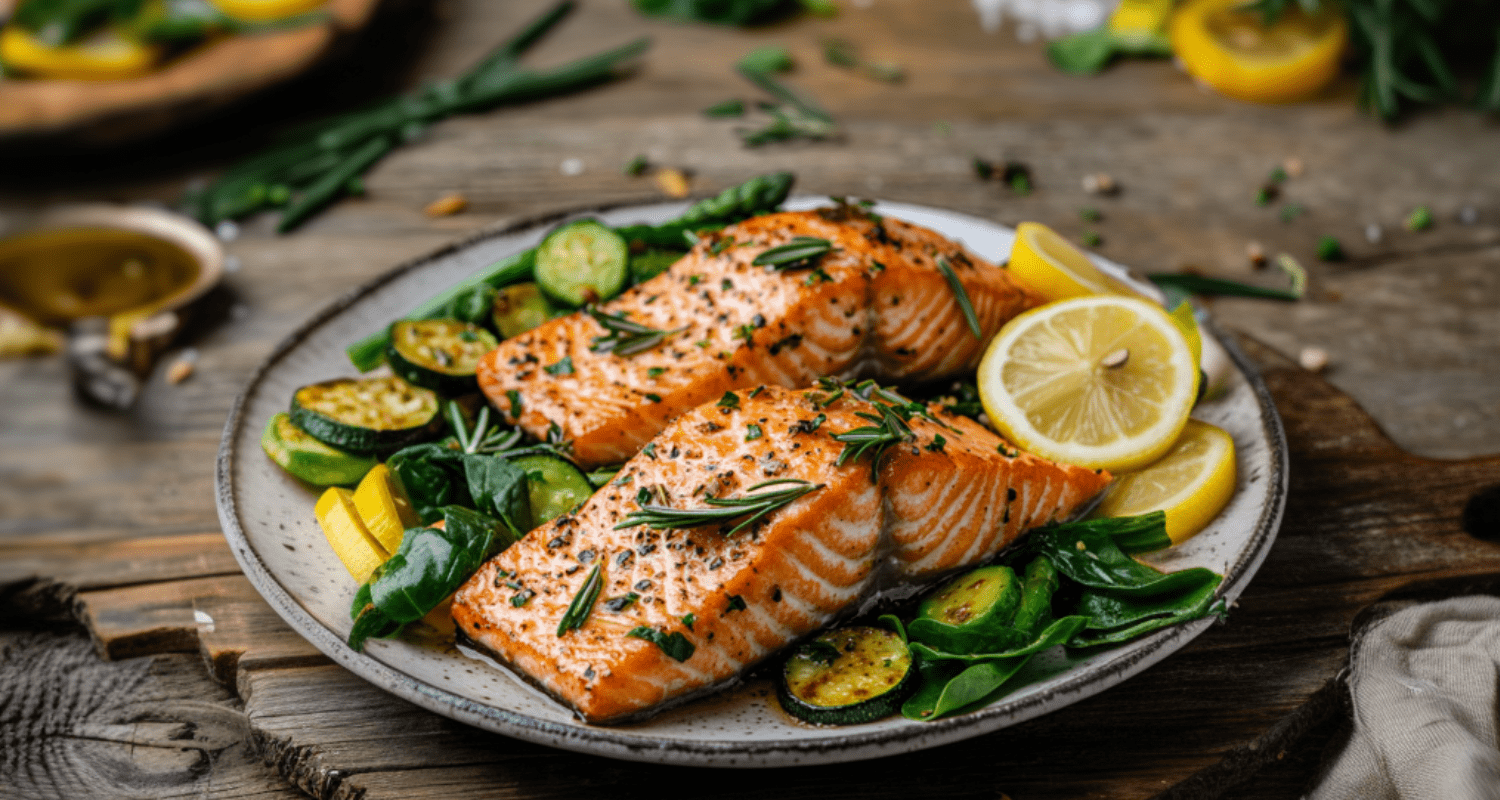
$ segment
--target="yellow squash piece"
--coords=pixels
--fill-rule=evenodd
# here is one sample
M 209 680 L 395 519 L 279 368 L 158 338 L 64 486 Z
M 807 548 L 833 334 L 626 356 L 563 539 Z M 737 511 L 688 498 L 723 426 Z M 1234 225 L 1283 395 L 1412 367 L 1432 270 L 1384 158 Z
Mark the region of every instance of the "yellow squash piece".
M 225 14 L 238 20 L 249 22 L 266 22 L 290 18 L 318 10 L 325 5 L 324 0 L 209 0 L 212 4 Z
M 324 493 L 315 506 L 315 515 L 332 549 L 358 583 L 365 583 L 376 568 L 388 558 L 389 554 L 365 527 L 356 510 L 352 491 L 339 487 L 331 487 Z
M 1166 531 L 1173 544 L 1179 544 L 1204 529 L 1225 507 L 1234 493 L 1237 471 L 1233 439 L 1223 430 L 1197 420 L 1190 420 L 1168 453 L 1141 471 L 1117 476 L 1107 495 L 1091 515 L 1096 518 L 1133 516 L 1159 510 L 1166 514 Z
M 57 46 L 49 45 L 21 26 L 12 24 L 0 28 L 0 60 L 8 69 L 39 78 L 87 80 L 115 80 L 139 77 L 151 71 L 160 57 L 161 48 L 131 38 L 114 28 L 106 28 L 72 44 Z
M 394 475 L 385 464 L 377 464 L 365 476 L 353 494 L 353 500 L 356 511 L 365 528 L 388 553 L 395 553 L 400 544 L 405 530 L 420 525 L 420 521 Z
M 1306 15 L 1296 3 L 1290 3 L 1276 22 L 1266 28 L 1258 11 L 1243 10 L 1245 0 L 1188 0 L 1173 16 L 1168 29 L 1174 52 L 1189 73 L 1223 95 L 1236 99 L 1264 103 L 1283 103 L 1306 99 L 1316 94 L 1336 76 L 1348 38 L 1347 23 L 1335 3 L 1325 3 L 1319 14 Z

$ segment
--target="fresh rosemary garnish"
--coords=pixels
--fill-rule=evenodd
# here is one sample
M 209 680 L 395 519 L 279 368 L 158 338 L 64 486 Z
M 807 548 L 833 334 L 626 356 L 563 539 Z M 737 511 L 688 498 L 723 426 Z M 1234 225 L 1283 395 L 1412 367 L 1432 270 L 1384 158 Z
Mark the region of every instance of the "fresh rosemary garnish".
M 523 439 L 521 430 L 507 430 L 490 426 L 490 410 L 488 406 L 482 407 L 478 413 L 472 428 L 468 428 L 461 409 L 457 404 L 450 401 L 446 407 L 449 421 L 462 452 L 491 454 L 512 449 Z
M 814 237 L 796 236 L 788 243 L 765 250 L 754 258 L 751 263 L 755 266 L 761 266 L 780 271 L 813 266 L 814 260 L 830 252 L 834 249 L 830 240 Z
M 846 444 L 835 465 L 841 466 L 850 461 L 857 461 L 867 453 L 873 451 L 871 462 L 871 481 L 877 480 L 880 458 L 887 448 L 895 444 L 913 439 L 915 435 L 900 414 L 891 406 L 878 402 L 873 404 L 881 411 L 879 415 L 856 411 L 856 416 L 871 421 L 872 425 L 858 427 L 842 433 L 834 434 L 832 438 Z
M 690 509 L 679 509 L 651 502 L 640 504 L 640 510 L 627 515 L 614 529 L 620 529 L 643 525 L 653 529 L 683 529 L 718 523 L 726 523 L 741 517 L 747 517 L 724 533 L 730 536 L 757 522 L 770 513 L 814 491 L 824 488 L 823 484 L 814 485 L 806 481 L 795 479 L 776 479 L 751 486 L 747 491 L 752 493 L 736 498 L 705 497 L 704 501 L 709 507 Z M 770 488 L 776 486 L 788 487 L 776 489 Z
M 590 349 L 594 352 L 628 356 L 654 348 L 668 336 L 686 330 L 686 327 L 663 331 L 628 321 L 623 314 L 609 314 L 591 306 L 586 309 L 587 313 L 610 333 L 592 339 Z
M 946 258 L 939 256 L 936 260 L 936 264 L 954 292 L 968 326 L 975 337 L 982 339 L 983 335 L 978 319 L 966 290 Z
M 595 565 L 559 622 L 556 635 L 560 637 L 570 631 L 581 627 L 591 613 L 603 585 L 602 562 Z

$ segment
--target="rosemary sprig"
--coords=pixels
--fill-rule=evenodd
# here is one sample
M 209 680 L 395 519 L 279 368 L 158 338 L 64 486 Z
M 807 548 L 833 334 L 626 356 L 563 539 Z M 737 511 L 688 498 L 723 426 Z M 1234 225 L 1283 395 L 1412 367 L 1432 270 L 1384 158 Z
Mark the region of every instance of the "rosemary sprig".
M 776 271 L 780 271 L 810 267 L 816 259 L 830 252 L 834 249 L 830 240 L 814 237 L 796 236 L 788 243 L 765 250 L 754 258 L 751 263 L 755 266 L 764 266 Z
M 939 256 L 936 260 L 936 264 L 955 294 L 961 310 L 971 331 L 976 338 L 982 339 L 983 336 L 979 322 L 969 297 L 961 282 L 952 267 L 944 257 Z
M 449 423 L 463 452 L 473 454 L 491 454 L 512 450 L 523 439 L 523 433 L 517 429 L 506 430 L 498 426 L 490 427 L 490 410 L 488 406 L 482 407 L 476 417 L 473 427 L 469 428 L 457 403 L 449 402 L 446 407 Z
M 609 314 L 591 306 L 585 311 L 609 332 L 592 340 L 590 350 L 599 353 L 611 353 L 621 356 L 633 355 L 653 348 L 659 344 L 668 336 L 686 330 L 686 327 L 663 331 L 628 321 L 624 314 Z
M 593 568 L 561 619 L 557 629 L 557 636 L 561 637 L 571 630 L 580 628 L 588 618 L 602 589 L 602 562 L 597 562 Z
M 809 493 L 824 488 L 823 484 L 814 485 L 800 479 L 776 479 L 751 486 L 747 491 L 752 493 L 736 498 L 705 497 L 708 508 L 680 509 L 648 501 L 640 505 L 640 510 L 627 515 L 614 529 L 620 529 L 642 525 L 658 530 L 690 528 L 717 523 L 725 523 L 740 517 L 749 516 L 724 533 L 730 536 L 755 523 L 773 511 L 784 506 Z M 789 488 L 769 489 L 774 486 L 785 486 Z M 759 489 L 768 489 L 755 494 Z
M 867 453 L 873 452 L 871 463 L 871 481 L 877 480 L 880 459 L 886 449 L 894 444 L 912 440 L 915 436 L 906 421 L 892 406 L 877 402 L 873 404 L 881 411 L 879 415 L 856 411 L 856 415 L 875 424 L 855 428 L 832 436 L 834 440 L 846 444 L 835 465 L 841 466 L 850 461 L 857 461 Z

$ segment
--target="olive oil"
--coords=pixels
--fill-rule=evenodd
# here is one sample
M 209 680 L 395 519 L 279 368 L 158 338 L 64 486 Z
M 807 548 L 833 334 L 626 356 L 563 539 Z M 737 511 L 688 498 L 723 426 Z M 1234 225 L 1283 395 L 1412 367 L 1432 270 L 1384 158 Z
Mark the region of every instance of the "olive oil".
M 0 302 L 44 325 L 62 325 L 86 317 L 107 317 L 129 312 L 134 315 L 164 307 L 178 293 L 196 283 L 200 273 L 199 262 L 180 246 L 144 233 L 100 227 L 45 230 L 0 240 Z

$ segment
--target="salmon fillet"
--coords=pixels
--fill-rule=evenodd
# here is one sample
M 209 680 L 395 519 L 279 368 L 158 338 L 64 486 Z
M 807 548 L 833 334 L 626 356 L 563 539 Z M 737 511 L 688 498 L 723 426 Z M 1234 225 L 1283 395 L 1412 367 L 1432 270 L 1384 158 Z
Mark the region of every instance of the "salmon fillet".
M 600 310 L 672 335 L 650 350 L 626 356 L 594 351 L 594 341 L 608 332 L 585 312 L 550 321 L 528 333 L 504 341 L 477 365 L 478 385 L 507 421 L 542 439 L 551 431 L 572 442 L 572 455 L 585 467 L 619 463 L 634 455 L 674 417 L 732 390 L 764 385 L 804 387 L 820 376 L 916 381 L 946 377 L 977 366 L 985 345 L 1008 319 L 1042 301 L 1039 295 L 1000 269 L 932 231 L 894 219 L 877 217 L 850 206 L 815 211 L 778 213 L 746 220 L 704 239 L 667 271 L 603 305 Z M 834 248 L 812 267 L 777 271 L 750 264 L 756 256 L 801 235 L 830 240 Z M 937 266 L 938 258 L 946 259 L 971 301 L 983 335 L 976 338 L 967 325 L 952 287 Z
M 721 686 L 799 638 L 864 609 L 880 596 L 909 593 L 955 569 L 989 560 L 1028 529 L 1067 517 L 1106 486 L 1110 475 L 1011 451 L 999 437 L 971 420 L 933 410 L 909 420 L 912 438 L 887 448 L 873 469 L 873 452 L 838 465 L 845 445 L 833 436 L 871 424 L 857 413 L 878 413 L 876 406 L 848 391 L 769 388 L 737 395 L 738 404 L 703 405 L 679 417 L 578 510 L 541 526 L 487 563 L 457 592 L 452 612 L 461 634 L 594 723 L 622 722 Z M 680 509 L 706 508 L 705 497 L 735 498 L 796 484 L 754 488 L 771 480 L 796 480 L 818 487 L 731 536 L 728 522 L 674 530 L 620 525 L 642 499 Z M 597 565 L 602 589 L 581 627 L 559 633 L 559 623 Z M 686 638 L 692 654 L 680 661 L 652 641 L 627 634 L 638 629 Z

